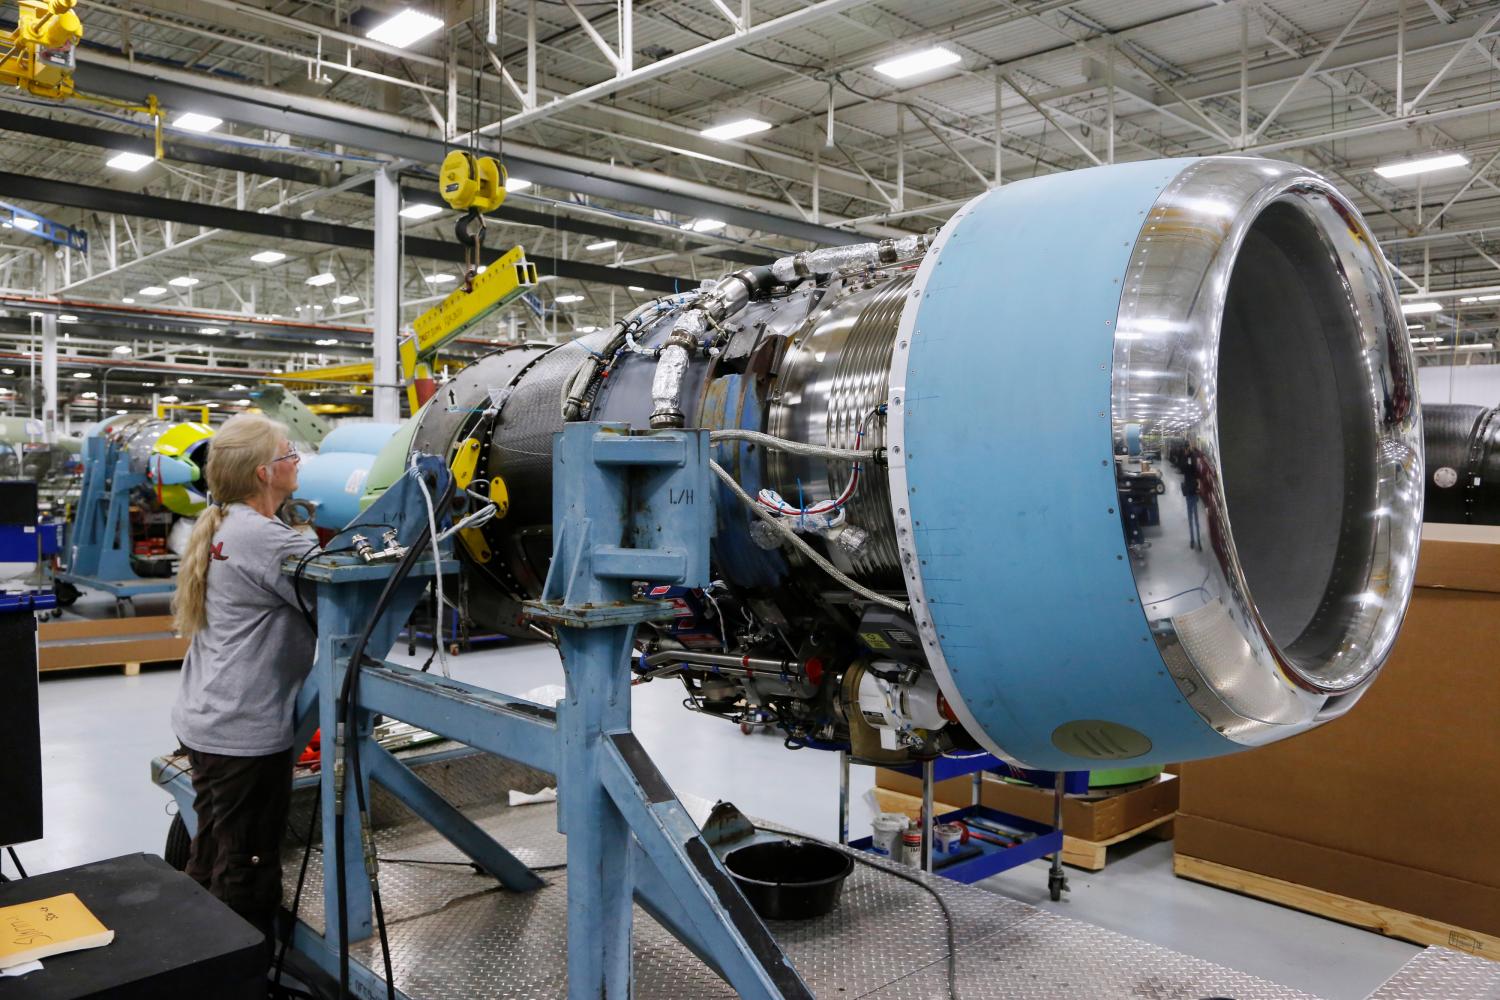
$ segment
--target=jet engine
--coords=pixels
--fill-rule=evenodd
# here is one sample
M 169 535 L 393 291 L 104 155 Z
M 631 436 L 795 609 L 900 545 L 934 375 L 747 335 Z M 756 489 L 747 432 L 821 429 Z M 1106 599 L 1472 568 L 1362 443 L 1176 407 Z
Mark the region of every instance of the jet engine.
M 641 305 L 609 330 L 557 347 L 521 347 L 491 354 L 456 375 L 416 417 L 409 449 L 448 457 L 471 495 L 503 501 L 503 515 L 460 537 L 469 613 L 490 627 L 524 631 L 519 602 L 539 594 L 552 550 L 552 436 L 571 420 L 710 429 L 718 478 L 713 586 L 683 591 L 640 580 L 641 593 L 675 602 L 676 620 L 640 630 L 639 675 L 682 683 L 687 708 L 737 721 L 772 719 L 792 746 L 849 748 L 860 759 L 890 763 L 979 747 L 1022 765 L 1060 769 L 1169 762 L 1221 754 L 1291 736 L 1347 712 L 1374 679 L 1394 640 L 1412 588 L 1424 479 L 1415 370 L 1398 298 L 1366 222 L 1330 182 L 1296 165 L 1242 156 L 1120 164 L 1023 181 L 979 195 L 933 234 L 800 253 Z

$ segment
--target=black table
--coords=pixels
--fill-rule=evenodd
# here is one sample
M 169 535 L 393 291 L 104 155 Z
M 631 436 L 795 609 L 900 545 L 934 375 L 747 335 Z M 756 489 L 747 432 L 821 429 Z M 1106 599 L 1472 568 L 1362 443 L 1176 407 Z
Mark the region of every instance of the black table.
M 262 934 L 198 884 L 154 855 L 134 854 L 0 885 L 0 907 L 73 892 L 116 937 L 108 946 L 43 958 L 43 969 L 18 978 L 0 978 L 0 996 L 7 1000 L 76 1000 L 108 997 L 112 1000 L 198 998 L 259 1000 L 266 995 Z

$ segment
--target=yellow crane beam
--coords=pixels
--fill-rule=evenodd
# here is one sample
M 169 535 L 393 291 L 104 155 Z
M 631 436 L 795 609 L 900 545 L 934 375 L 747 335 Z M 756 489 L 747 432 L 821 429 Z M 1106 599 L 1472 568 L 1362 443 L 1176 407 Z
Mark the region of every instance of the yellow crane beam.
M 457 359 L 438 357 L 441 348 L 537 285 L 538 277 L 535 265 L 526 259 L 524 249 L 517 245 L 476 276 L 468 289 L 458 287 L 440 302 L 417 317 L 409 331 L 400 339 L 399 354 L 402 381 L 406 384 L 412 413 L 420 406 L 414 382 L 419 378 L 430 378 L 432 370 L 446 363 L 460 368 L 466 363 Z M 288 372 L 265 382 L 371 382 L 374 376 L 373 362 L 364 362 Z

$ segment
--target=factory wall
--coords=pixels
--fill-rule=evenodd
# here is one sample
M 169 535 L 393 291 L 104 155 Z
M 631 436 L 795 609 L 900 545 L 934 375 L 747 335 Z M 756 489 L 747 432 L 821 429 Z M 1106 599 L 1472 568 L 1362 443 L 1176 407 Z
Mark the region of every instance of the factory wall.
M 1500 365 L 1443 366 L 1424 367 L 1419 369 L 1420 391 L 1424 403 L 1446 403 L 1479 405 L 1489 407 L 1500 405 Z

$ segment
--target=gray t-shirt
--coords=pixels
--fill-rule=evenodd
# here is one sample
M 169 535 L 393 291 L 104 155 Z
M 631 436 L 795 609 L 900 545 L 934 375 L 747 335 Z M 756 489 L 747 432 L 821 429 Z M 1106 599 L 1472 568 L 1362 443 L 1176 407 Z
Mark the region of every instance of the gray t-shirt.
M 297 695 L 315 657 L 316 637 L 299 608 L 292 581 L 280 571 L 284 558 L 305 555 L 316 543 L 277 520 L 239 503 L 230 505 L 213 540 L 205 598 L 206 625 L 194 634 L 182 665 L 180 687 L 170 720 L 182 744 L 197 751 L 232 756 L 266 756 L 289 749 L 293 741 L 293 720 Z

